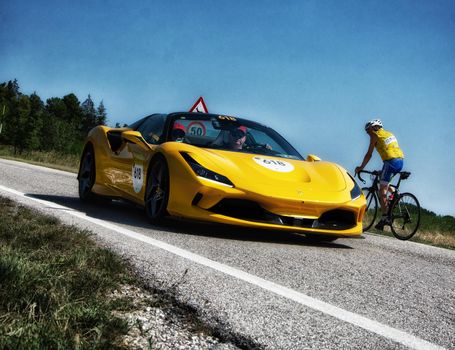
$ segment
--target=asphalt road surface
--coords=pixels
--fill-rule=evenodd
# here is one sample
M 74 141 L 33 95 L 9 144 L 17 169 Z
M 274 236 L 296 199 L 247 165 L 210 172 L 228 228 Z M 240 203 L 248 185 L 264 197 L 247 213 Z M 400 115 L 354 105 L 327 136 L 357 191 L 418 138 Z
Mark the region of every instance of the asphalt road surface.
M 130 260 L 150 284 L 161 289 L 172 289 L 180 301 L 195 308 L 202 319 L 225 332 L 260 348 L 277 349 L 455 349 L 455 251 L 432 247 L 396 239 L 366 234 L 363 239 L 340 239 L 332 243 L 315 244 L 296 234 L 172 220 L 159 227 L 149 224 L 142 209 L 118 200 L 102 205 L 83 205 L 78 200 L 76 174 L 0 159 L 0 194 L 58 217 L 64 222 L 91 229 L 100 240 Z

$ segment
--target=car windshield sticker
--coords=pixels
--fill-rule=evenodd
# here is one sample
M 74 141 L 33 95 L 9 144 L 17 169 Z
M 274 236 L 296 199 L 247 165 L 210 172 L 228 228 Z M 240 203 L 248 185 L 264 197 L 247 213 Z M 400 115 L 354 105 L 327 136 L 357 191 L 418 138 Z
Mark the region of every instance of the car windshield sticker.
M 220 120 L 232 121 L 233 122 L 237 121 L 237 118 L 230 116 L 225 116 L 219 115 L 218 118 Z
M 268 169 L 279 172 L 290 172 L 294 170 L 294 166 L 290 163 L 282 160 L 278 160 L 256 156 L 252 158 L 256 163 Z
M 139 193 L 141 191 L 143 184 L 143 164 L 141 163 L 134 163 L 133 166 L 132 170 L 133 186 L 135 193 Z

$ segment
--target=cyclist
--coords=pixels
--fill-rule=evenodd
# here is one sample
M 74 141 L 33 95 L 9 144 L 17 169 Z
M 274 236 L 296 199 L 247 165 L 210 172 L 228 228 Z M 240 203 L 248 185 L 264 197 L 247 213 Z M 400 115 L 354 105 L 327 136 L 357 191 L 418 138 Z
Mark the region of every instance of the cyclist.
M 356 174 L 364 168 L 372 157 L 373 150 L 375 147 L 384 162 L 380 179 L 380 201 L 382 214 L 382 218 L 375 227 L 377 229 L 382 230 L 385 225 L 391 225 L 387 217 L 387 193 L 389 184 L 393 175 L 401 171 L 403 167 L 404 152 L 399 147 L 397 139 L 391 132 L 384 130 L 380 119 L 375 119 L 366 123 L 365 130 L 370 137 L 370 143 L 361 165 L 355 168 L 355 172 Z

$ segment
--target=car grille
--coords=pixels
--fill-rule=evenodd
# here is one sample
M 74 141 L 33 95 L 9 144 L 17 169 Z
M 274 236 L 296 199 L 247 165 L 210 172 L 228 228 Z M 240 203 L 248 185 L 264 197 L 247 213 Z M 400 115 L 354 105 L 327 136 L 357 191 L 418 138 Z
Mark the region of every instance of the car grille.
M 324 213 L 317 219 L 299 218 L 295 217 L 278 215 L 268 211 L 263 208 L 256 202 L 248 200 L 227 198 L 222 200 L 208 210 L 214 213 L 248 221 L 260 222 L 288 226 L 320 229 L 333 230 L 345 230 L 356 226 L 356 218 L 355 213 L 347 210 L 340 209 L 330 210 Z

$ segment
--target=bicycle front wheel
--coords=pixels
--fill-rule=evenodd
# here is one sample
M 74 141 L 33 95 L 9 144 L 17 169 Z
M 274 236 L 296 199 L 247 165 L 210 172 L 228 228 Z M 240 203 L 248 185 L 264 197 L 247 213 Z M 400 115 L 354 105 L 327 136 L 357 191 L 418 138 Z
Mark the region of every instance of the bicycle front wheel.
M 363 187 L 362 190 L 364 194 L 366 199 L 367 205 L 363 218 L 362 225 L 363 223 L 363 230 L 364 232 L 370 229 L 373 225 L 377 216 L 378 210 L 378 199 L 376 193 L 369 187 Z
M 399 196 L 399 198 L 392 203 L 392 207 L 390 212 L 391 216 L 391 229 L 394 236 L 401 240 L 409 240 L 416 232 L 420 223 L 420 205 L 416 197 L 410 193 L 404 193 Z

